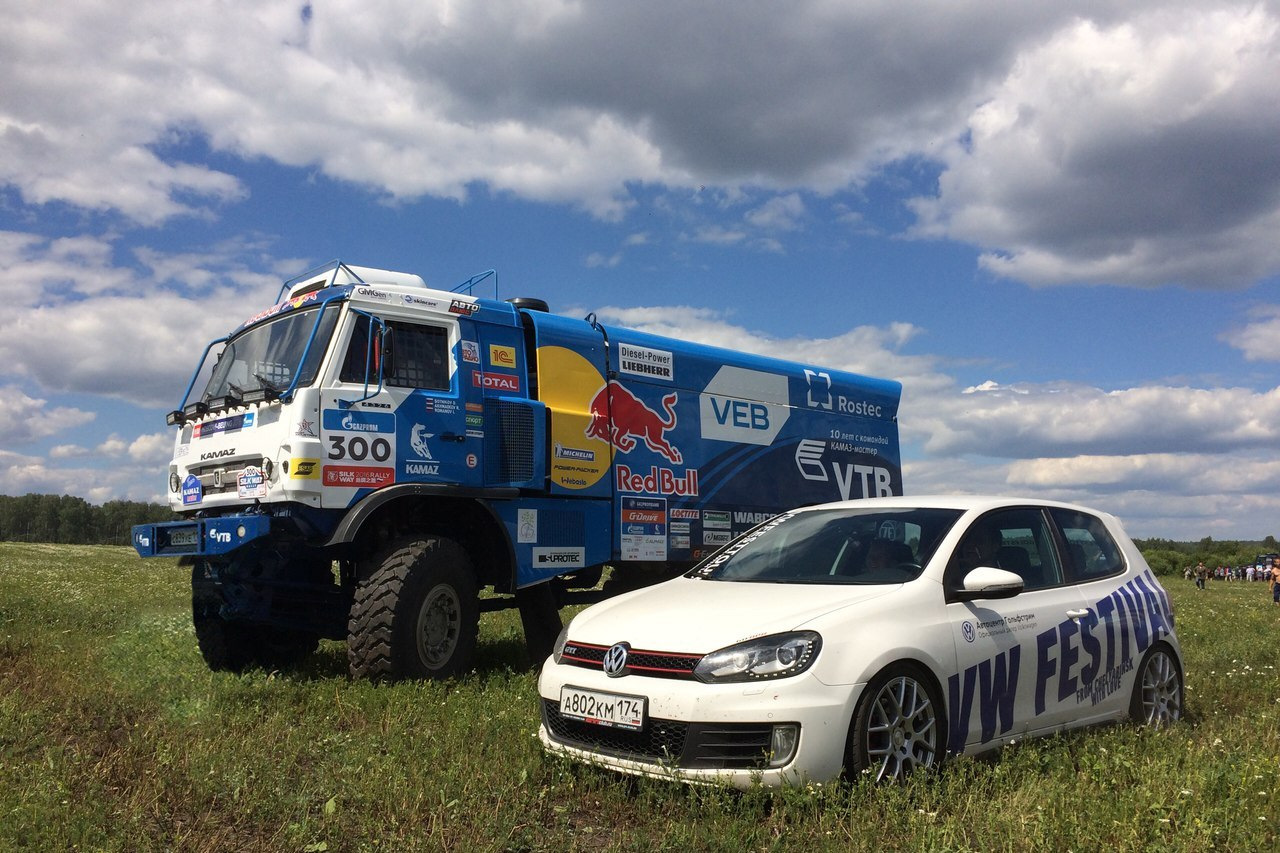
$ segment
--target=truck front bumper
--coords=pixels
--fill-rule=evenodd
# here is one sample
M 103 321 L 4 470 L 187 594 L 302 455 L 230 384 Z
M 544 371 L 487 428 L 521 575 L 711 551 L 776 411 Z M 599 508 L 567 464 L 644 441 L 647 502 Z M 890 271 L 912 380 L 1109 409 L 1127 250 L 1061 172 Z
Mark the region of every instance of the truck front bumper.
M 270 533 L 272 518 L 265 515 L 234 515 L 221 517 L 139 525 L 132 527 L 132 544 L 141 557 L 212 556 L 226 554 Z

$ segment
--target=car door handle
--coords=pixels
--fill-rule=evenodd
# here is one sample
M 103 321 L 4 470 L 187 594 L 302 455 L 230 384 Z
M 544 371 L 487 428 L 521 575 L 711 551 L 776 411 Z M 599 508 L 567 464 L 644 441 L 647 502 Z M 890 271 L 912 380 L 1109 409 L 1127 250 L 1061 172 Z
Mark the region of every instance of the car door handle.
M 440 440 L 447 441 L 462 442 L 466 440 L 466 436 L 448 432 L 440 434 Z
M 1066 615 L 1073 620 L 1078 620 L 1087 617 L 1090 612 L 1086 607 L 1086 609 L 1070 610 L 1066 611 Z

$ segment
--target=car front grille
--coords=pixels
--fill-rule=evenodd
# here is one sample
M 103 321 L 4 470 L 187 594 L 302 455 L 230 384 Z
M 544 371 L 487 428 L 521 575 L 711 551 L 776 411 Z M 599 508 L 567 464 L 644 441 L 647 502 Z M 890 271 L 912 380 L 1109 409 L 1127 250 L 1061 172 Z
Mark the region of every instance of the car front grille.
M 561 716 L 558 701 L 543 698 L 542 719 L 552 740 L 557 743 L 614 757 L 684 769 L 763 769 L 768 767 L 772 725 L 755 723 L 727 724 L 687 723 L 650 717 L 641 731 L 601 726 Z
M 630 649 L 627 656 L 627 670 L 638 675 L 661 678 L 694 679 L 693 670 L 704 655 L 684 653 L 651 651 Z M 602 672 L 604 657 L 610 647 L 569 641 L 565 644 L 561 662 Z

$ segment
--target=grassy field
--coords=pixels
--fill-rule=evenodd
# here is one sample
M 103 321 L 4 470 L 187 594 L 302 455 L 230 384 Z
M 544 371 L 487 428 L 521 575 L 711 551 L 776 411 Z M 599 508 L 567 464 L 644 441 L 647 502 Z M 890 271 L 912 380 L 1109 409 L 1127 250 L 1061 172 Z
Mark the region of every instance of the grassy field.
M 484 616 L 478 671 L 457 682 L 379 686 L 347 680 L 342 645 L 330 642 L 300 671 L 226 675 L 207 672 L 194 645 L 186 573 L 168 561 L 141 561 L 129 549 L 0 543 L 0 850 L 793 850 L 1090 850 L 1107 849 L 1262 850 L 1280 846 L 1280 610 L 1265 599 L 1265 584 L 1213 583 L 1202 593 L 1182 579 L 1168 581 L 1186 657 L 1190 720 L 1162 732 L 1115 727 L 1022 744 L 985 761 L 962 760 L 902 787 L 840 785 L 804 791 L 735 793 L 626 778 L 544 757 L 536 739 L 537 697 L 514 613 Z

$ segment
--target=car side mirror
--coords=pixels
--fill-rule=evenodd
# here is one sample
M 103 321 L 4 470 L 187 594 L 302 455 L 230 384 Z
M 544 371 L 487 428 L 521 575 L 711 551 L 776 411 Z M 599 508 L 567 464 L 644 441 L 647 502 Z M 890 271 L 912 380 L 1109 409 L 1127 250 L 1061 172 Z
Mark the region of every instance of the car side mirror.
M 988 566 L 980 566 L 967 573 L 963 580 L 961 589 L 957 591 L 956 598 L 960 600 L 995 599 L 1008 598 L 1021 594 L 1026 584 L 1022 577 L 1010 571 Z

